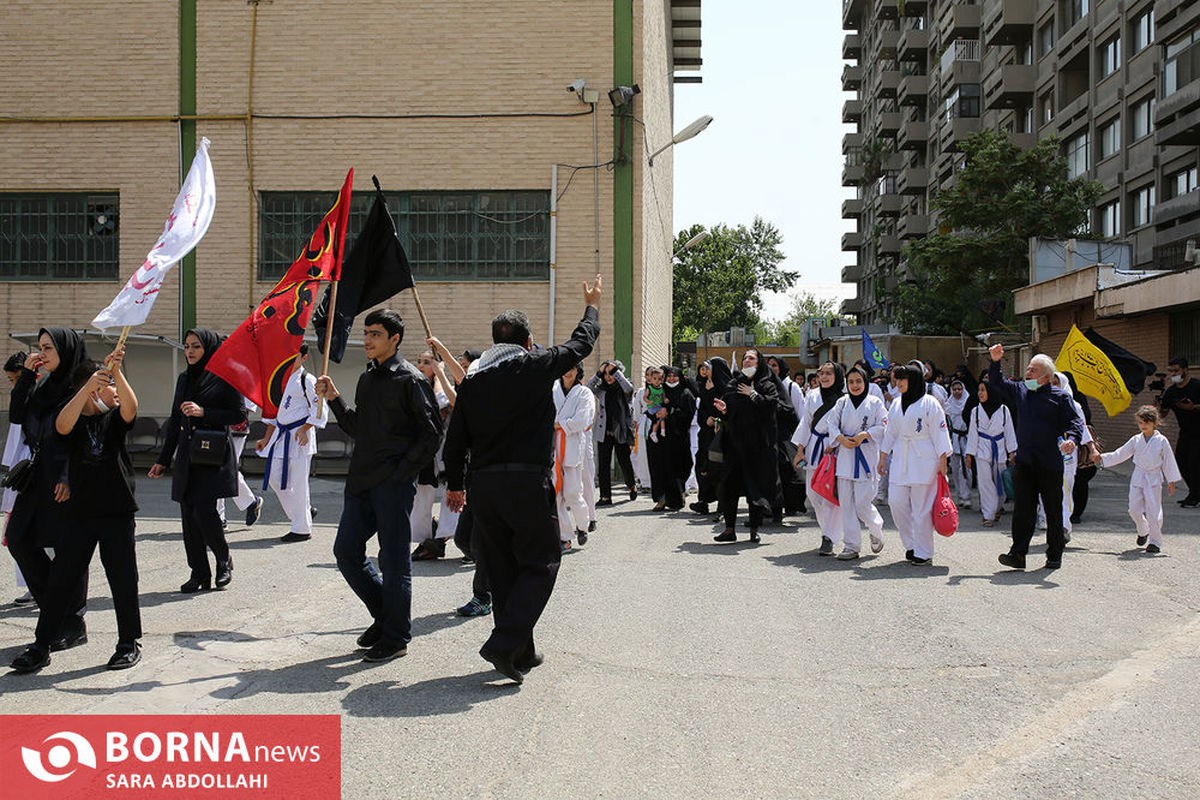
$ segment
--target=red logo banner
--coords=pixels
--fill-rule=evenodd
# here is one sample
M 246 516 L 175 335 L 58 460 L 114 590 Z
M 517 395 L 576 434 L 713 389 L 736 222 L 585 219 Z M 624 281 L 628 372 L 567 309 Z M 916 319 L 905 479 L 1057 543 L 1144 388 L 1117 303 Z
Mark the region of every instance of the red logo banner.
M 257 716 L 241 715 L 150 715 L 14 716 L 3 716 L 4 737 L 0 744 L 0 775 L 4 776 L 3 795 L 31 800 L 77 798 L 177 798 L 189 797 L 240 798 L 286 797 L 295 800 L 323 800 L 340 797 L 341 733 L 338 715 Z

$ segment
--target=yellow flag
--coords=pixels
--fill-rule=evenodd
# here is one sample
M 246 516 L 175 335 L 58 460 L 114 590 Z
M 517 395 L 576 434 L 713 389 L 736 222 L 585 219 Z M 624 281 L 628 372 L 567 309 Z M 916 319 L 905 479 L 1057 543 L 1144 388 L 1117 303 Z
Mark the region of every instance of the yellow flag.
M 1079 389 L 1083 394 L 1098 399 L 1104 406 L 1109 417 L 1114 416 L 1125 410 L 1131 404 L 1132 398 L 1119 372 L 1107 355 L 1091 342 L 1073 325 L 1056 360 L 1057 370 L 1071 372 Z

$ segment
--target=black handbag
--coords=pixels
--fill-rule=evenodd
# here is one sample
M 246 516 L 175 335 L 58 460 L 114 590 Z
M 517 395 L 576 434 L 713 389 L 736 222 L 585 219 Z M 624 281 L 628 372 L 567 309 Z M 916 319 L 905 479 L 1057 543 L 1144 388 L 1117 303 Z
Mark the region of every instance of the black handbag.
M 710 463 L 719 464 L 724 464 L 723 433 L 722 428 L 718 427 L 715 432 L 708 449 L 708 459 Z
M 37 453 L 35 452 L 30 458 L 24 459 L 8 469 L 0 483 L 3 488 L 12 490 L 19 494 L 23 493 L 32 485 L 36 472 L 36 465 Z
M 230 450 L 230 434 L 227 429 L 213 430 L 197 429 L 192 431 L 189 448 L 189 460 L 191 465 L 198 466 L 220 467 L 225 464 Z

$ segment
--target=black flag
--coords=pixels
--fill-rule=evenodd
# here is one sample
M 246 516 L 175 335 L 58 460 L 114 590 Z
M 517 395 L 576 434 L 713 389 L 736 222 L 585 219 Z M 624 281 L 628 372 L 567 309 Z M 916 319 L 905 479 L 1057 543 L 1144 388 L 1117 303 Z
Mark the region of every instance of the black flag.
M 344 356 L 354 319 L 360 313 L 386 300 L 403 290 L 415 286 L 410 264 L 398 238 L 394 222 L 381 191 L 378 191 L 364 226 L 342 264 L 330 351 L 330 359 L 339 364 Z M 331 288 L 327 288 L 323 298 L 312 317 L 312 324 L 317 335 L 318 348 L 324 352 Z
M 1139 393 L 1145 388 L 1145 379 L 1155 373 L 1156 365 L 1152 362 L 1147 362 L 1095 332 L 1090 326 L 1082 335 L 1109 358 L 1118 371 L 1131 395 Z

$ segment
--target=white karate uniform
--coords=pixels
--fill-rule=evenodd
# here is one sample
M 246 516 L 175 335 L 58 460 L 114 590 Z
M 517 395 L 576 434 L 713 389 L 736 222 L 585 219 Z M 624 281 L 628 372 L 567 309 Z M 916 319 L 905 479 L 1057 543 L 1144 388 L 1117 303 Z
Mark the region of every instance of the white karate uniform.
M 257 452 L 260 456 L 269 459 L 266 483 L 273 489 L 291 523 L 290 532 L 303 535 L 311 535 L 312 524 L 309 480 L 311 461 L 317 449 L 316 430 L 325 428 L 328 417 L 328 403 L 322 403 L 320 414 L 317 413 L 318 398 L 315 391 L 316 377 L 302 369 L 295 369 L 289 377 L 275 418 L 263 420 L 272 427 L 272 434 L 265 448 Z M 300 428 L 306 424 L 313 425 L 306 444 L 300 444 L 297 438 Z M 287 474 L 286 488 L 283 483 L 285 463 Z
M 982 405 L 976 406 L 971 413 L 966 445 L 966 453 L 973 456 L 976 462 L 982 519 L 994 521 L 998 518 L 1004 495 L 1002 474 L 1006 467 L 1008 454 L 1016 452 L 1016 432 L 1008 407 L 1001 403 L 994 414 L 989 415 Z
M 1169 442 L 1164 435 L 1157 431 L 1148 439 L 1140 432 L 1115 451 L 1102 454 L 1102 466 L 1107 468 L 1133 458 L 1134 470 L 1130 480 L 1129 499 L 1129 513 L 1136 526 L 1138 536 L 1147 536 L 1149 543 L 1161 548 L 1163 515 L 1161 495 L 1162 482 L 1180 482 L 1182 477 Z
M 790 376 L 782 380 L 784 386 L 786 395 L 794 410 L 798 419 L 802 418 L 805 395 L 804 390 Z
M 812 390 L 806 394 L 799 423 L 791 438 L 791 442 L 799 448 L 803 448 L 805 454 L 807 501 L 811 504 L 822 535 L 829 538 L 836 546 L 842 539 L 842 528 L 837 506 L 829 502 L 813 489 L 812 479 L 826 450 L 832 445 L 833 437 L 818 430 L 813 430 L 813 416 L 823 403 L 820 390 Z
M 957 399 L 950 395 L 944 405 L 951 440 L 952 452 L 949 460 L 950 482 L 958 498 L 960 505 L 969 505 L 971 498 L 971 486 L 970 475 L 965 463 L 965 456 L 968 452 L 966 447 L 968 435 L 968 423 L 963 420 L 962 413 L 967 401 L 967 395 L 964 388 L 963 396 Z
M 444 494 L 444 487 L 440 485 L 431 485 L 417 483 L 413 506 L 410 516 L 410 538 L 412 542 L 417 543 L 433 538 L 435 533 L 433 525 L 433 508 L 442 501 Z M 452 536 L 457 523 L 457 514 L 443 510 L 442 515 L 445 519 L 439 519 L 436 533 L 438 538 L 447 538 Z M 450 407 L 449 398 L 441 391 L 435 391 L 435 399 L 440 413 Z M 444 445 L 444 438 L 434 456 L 434 475 L 438 475 L 445 469 L 441 457 L 441 450 Z
M 240 463 L 248 436 L 248 432 L 238 433 L 234 432 L 230 438 L 235 457 L 235 463 L 238 467 L 237 474 L 238 494 L 232 499 L 238 509 L 244 511 L 257 501 L 258 497 L 244 476 L 240 468 Z M 258 410 L 257 405 L 243 396 L 242 400 L 244 412 L 248 415 Z M 218 513 L 222 522 L 226 522 L 225 509 L 225 498 L 218 498 L 217 503 Z
M 634 392 L 633 403 L 633 410 L 636 429 L 631 451 L 631 459 L 637 481 L 645 488 L 650 486 L 651 482 L 645 446 L 646 438 L 649 432 L 650 421 L 646 416 L 645 386 Z
M 688 479 L 685 486 L 686 492 L 694 492 L 698 491 L 698 481 L 695 468 L 696 460 L 696 455 L 698 451 L 698 436 L 700 429 L 697 412 L 699 405 L 699 398 L 697 397 L 695 403 L 696 407 L 693 413 L 691 423 L 689 428 L 690 446 L 692 458 L 692 468 Z
M 871 396 L 875 397 L 884 403 L 885 411 L 889 405 L 883 391 L 877 383 L 873 382 L 868 382 L 868 392 Z
M 564 394 L 561 382 L 555 382 L 552 390 L 556 411 L 554 447 L 555 473 L 560 539 L 568 543 L 577 531 L 587 531 L 590 520 L 589 510 L 584 491 L 585 475 L 584 463 L 587 455 L 587 440 L 591 438 L 590 432 L 596 413 L 596 401 L 594 393 L 585 385 L 577 384 Z
M 881 443 L 887 428 L 887 411 L 881 399 L 868 394 L 856 409 L 850 396 L 842 396 L 833 407 L 817 424 L 817 431 L 826 433 L 831 443 L 839 434 L 850 438 L 866 431 L 871 437 L 856 448 L 838 446 L 837 479 L 839 504 L 835 510 L 841 528 L 844 547 L 852 552 L 861 552 L 861 534 L 860 521 L 866 525 L 873 542 L 882 542 L 883 518 L 873 504 L 878 482 L 877 468 Z
M 949 398 L 949 393 L 946 388 L 940 384 L 933 382 L 926 382 L 927 394 L 933 395 L 940 405 L 945 406 Z
M 30 456 L 30 449 L 23 439 L 22 428 L 20 424 L 10 423 L 3 453 L 3 458 L 0 462 L 4 466 L 10 468 Z M 3 516 L 3 526 L 0 526 L 0 536 L 5 529 L 16 498 L 16 492 L 11 489 L 4 489 L 0 498 L 0 512 Z M 23 588 L 27 585 L 19 568 L 14 562 L 17 586 Z
M 889 466 L 889 503 L 902 542 L 906 550 L 912 550 L 918 559 L 931 559 L 934 551 L 934 532 L 932 509 L 936 494 L 939 457 L 950 453 L 951 445 L 943 407 L 933 395 L 926 394 L 910 405 L 907 411 L 902 410 L 902 398 L 895 399 L 889 411 L 887 428 L 880 451 L 891 455 Z

